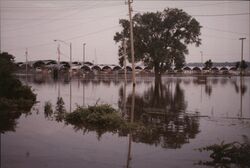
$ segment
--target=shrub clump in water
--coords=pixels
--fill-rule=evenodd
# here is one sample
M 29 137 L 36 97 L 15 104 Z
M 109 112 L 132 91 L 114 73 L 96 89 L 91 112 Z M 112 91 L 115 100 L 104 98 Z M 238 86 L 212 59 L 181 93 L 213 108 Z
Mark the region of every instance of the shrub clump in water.
M 237 165 L 241 167 L 250 167 L 250 159 L 249 161 L 250 155 L 250 144 L 247 137 L 244 138 L 248 140 L 243 143 L 236 142 L 228 143 L 221 142 L 221 144 L 215 144 L 211 145 L 201 148 L 197 149 L 201 152 L 204 151 L 211 151 L 210 157 L 214 160 L 211 161 L 201 161 L 197 164 L 201 165 L 205 165 L 219 167 L 229 167 L 233 165 Z
M 109 132 L 116 132 L 125 126 L 126 124 L 125 120 L 121 117 L 117 111 L 109 105 L 105 104 L 101 105 L 90 106 L 86 108 L 82 107 L 77 107 L 77 108 L 74 112 L 67 114 L 65 119 L 67 123 L 71 124 L 78 128 L 84 128 L 91 131 L 96 131 L 100 133 Z

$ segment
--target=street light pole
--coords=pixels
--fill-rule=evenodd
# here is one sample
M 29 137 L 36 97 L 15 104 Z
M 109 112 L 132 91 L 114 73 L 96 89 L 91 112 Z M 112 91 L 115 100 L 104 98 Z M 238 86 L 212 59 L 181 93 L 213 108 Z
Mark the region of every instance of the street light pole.
M 240 69 L 240 73 L 242 76 L 242 68 L 243 54 L 243 40 L 247 39 L 245 37 L 243 38 L 239 38 L 240 41 L 241 39 L 241 58 Z
M 60 45 L 59 43 L 57 48 L 58 60 L 58 71 L 59 73 L 60 65 Z
M 28 49 L 26 48 L 25 54 L 26 60 L 26 65 L 25 63 L 26 67 L 25 65 L 26 69 L 26 84 L 27 86 L 27 81 L 28 67 Z
M 72 71 L 72 43 L 70 41 L 70 74 Z
M 85 49 L 86 43 L 83 43 L 83 60 L 82 65 L 84 65 L 85 59 Z

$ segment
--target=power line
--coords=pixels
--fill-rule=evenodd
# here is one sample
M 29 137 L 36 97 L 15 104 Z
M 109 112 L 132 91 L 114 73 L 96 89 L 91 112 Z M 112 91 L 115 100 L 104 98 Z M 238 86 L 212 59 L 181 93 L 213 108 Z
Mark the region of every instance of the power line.
M 228 14 L 219 14 L 205 15 L 193 15 L 191 16 L 200 17 L 211 17 L 224 16 L 232 16 L 245 15 L 249 15 L 250 13 L 232 13 Z
M 232 1 L 230 2 L 222 2 L 210 4 L 202 4 L 198 5 L 186 6 L 180 7 L 183 8 L 190 8 L 195 7 L 208 6 L 218 5 L 232 3 L 236 3 L 236 1 Z
M 230 2 L 223 2 L 208 4 L 201 4 L 197 5 L 185 6 L 178 6 L 180 7 L 176 6 L 178 8 L 191 8 L 196 7 L 211 6 L 225 4 L 234 3 L 241 2 L 243 1 L 232 1 Z M 134 9 L 135 12 L 147 12 L 149 11 L 141 10 L 135 11 Z M 154 9 L 152 8 L 145 8 L 148 9 Z M 168 6 L 164 7 L 165 8 Z
M 37 35 L 46 34 L 46 35 L 48 34 L 55 33 L 52 35 L 58 34 L 56 33 L 61 33 L 62 31 L 69 30 L 73 28 L 74 30 L 81 29 L 83 28 L 78 26 L 80 26 L 84 24 L 87 24 L 95 22 L 102 19 L 102 20 L 108 18 L 118 17 L 119 15 L 116 15 L 122 11 L 118 11 L 120 12 L 112 13 L 111 15 L 107 15 L 102 17 L 99 17 L 99 18 L 87 21 L 80 22 L 77 24 L 65 26 L 62 28 L 57 29 L 50 31 L 45 31 L 47 32 L 40 31 L 39 33 L 35 33 L 26 35 L 19 34 L 18 36 L 5 36 L 5 38 L 9 38 L 26 37 L 33 37 Z M 120 15 L 120 16 L 124 16 L 125 15 Z M 78 29 L 75 29 L 76 28 Z
M 72 37 L 67 39 L 62 39 L 66 41 L 79 38 L 88 36 L 99 33 L 105 31 L 109 30 L 113 28 L 119 27 L 121 25 L 118 25 L 109 27 L 93 32 L 92 32 L 85 34 L 77 36 Z M 34 48 L 42 46 L 50 45 L 54 43 L 52 42 L 46 42 L 48 43 L 44 43 L 35 45 L 28 46 L 29 49 L 30 48 Z M 12 49 L 8 49 L 9 51 L 14 50 L 23 50 L 24 48 L 28 48 L 27 47 L 19 47 L 21 48 Z
M 219 36 L 210 35 L 202 34 L 202 36 L 210 38 L 224 39 L 229 40 L 233 40 L 234 41 L 239 39 L 234 38 L 230 38 Z
M 61 19 L 59 18 L 62 18 L 74 15 L 75 14 L 80 12 L 80 10 L 76 10 L 78 11 L 74 11 L 74 12 L 67 15 L 62 16 L 58 18 L 56 18 L 53 20 L 48 20 L 48 21 L 43 23 L 39 22 L 37 22 L 39 23 L 34 25 L 31 24 L 33 26 L 37 26 L 47 24 L 52 22 L 56 22 L 57 21 Z M 25 25 L 21 24 L 24 26 L 19 27 L 14 28 L 16 29 L 12 29 L 6 30 L 6 32 L 13 31 L 17 31 L 22 30 L 28 28 L 26 27 L 31 25 L 29 24 L 27 25 L 28 24 Z M 52 15 L 48 15 L 48 17 L 50 16 Z
M 78 8 L 86 5 L 78 4 L 78 5 L 68 6 L 52 6 L 54 7 L 50 6 L 1 6 L 0 9 L 25 9 L 25 10 L 28 9 L 37 9 L 35 10 L 40 9 L 63 9 Z M 104 1 L 96 1 L 99 6 L 96 5 L 96 8 L 100 7 L 104 7 L 109 6 L 107 7 L 113 6 L 107 3 L 106 5 L 105 3 L 103 4 L 102 2 L 106 2 Z M 115 1 L 119 3 L 121 2 L 117 1 Z M 116 6 L 115 4 L 112 5 Z M 105 1 L 107 2 L 109 2 L 109 1 Z M 112 4 L 114 2 L 113 0 Z
M 67 41 L 68 40 L 76 39 L 79 38 L 84 37 L 95 34 L 105 31 L 118 27 L 120 27 L 120 25 L 114 25 L 116 26 L 111 26 L 97 31 L 85 34 L 77 36 L 72 37 L 67 39 L 63 39 Z
M 204 26 L 201 28 L 209 29 L 221 32 L 229 33 L 236 34 L 241 34 L 250 35 L 247 33 L 237 32 L 225 30 L 214 28 L 208 27 L 204 27 Z
M 40 23 L 33 25 L 31 26 L 37 26 L 46 24 L 51 23 L 62 20 L 66 20 L 65 17 L 68 17 L 76 14 L 77 13 L 81 12 L 81 10 L 80 9 L 76 9 L 78 10 L 70 14 L 62 16 L 58 18 L 51 18 L 47 19 L 41 18 L 41 20 L 43 19 L 48 22 Z M 101 4 L 101 2 L 99 2 L 95 3 L 96 4 L 90 6 L 90 7 L 83 9 L 85 10 L 84 13 L 86 10 L 95 9 L 99 7 L 96 5 Z M 5 32 L 10 31 L 17 31 L 21 30 L 26 29 L 27 26 L 23 25 L 25 26 L 18 27 L 20 28 L 10 29 Z M 121 4 L 110 4 L 103 7 L 117 6 L 121 6 Z M 30 20 L 39 20 L 39 18 L 30 18 Z M 29 18 L 25 19 L 23 20 L 29 20 Z M 48 15 L 49 18 L 52 15 Z M 15 20 L 14 17 L 13 20 Z M 18 19 L 19 18 L 15 19 L 18 20 Z M 68 19 L 71 20 L 73 19 Z

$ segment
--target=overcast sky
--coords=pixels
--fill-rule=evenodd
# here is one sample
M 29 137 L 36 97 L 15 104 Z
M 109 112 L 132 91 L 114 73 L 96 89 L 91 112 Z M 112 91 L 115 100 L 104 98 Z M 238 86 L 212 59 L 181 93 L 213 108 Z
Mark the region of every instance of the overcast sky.
M 57 59 L 57 43 L 52 40 L 56 39 L 71 42 L 73 47 L 73 61 L 81 61 L 83 53 L 83 43 L 86 43 L 86 60 L 99 64 L 104 63 L 118 63 L 118 46 L 113 40 L 114 33 L 121 30 L 119 19 L 124 18 L 128 19 L 128 8 L 124 0 L 101 0 L 97 1 L 93 0 L 71 1 L 49 1 L 29 0 L 25 1 L 1 0 L 1 50 L 11 53 L 15 56 L 17 61 L 25 61 L 25 48 L 28 48 L 28 60 L 47 59 Z M 135 0 L 132 4 L 133 10 L 133 14 L 140 12 L 148 12 L 163 11 L 163 9 L 169 7 L 171 8 L 175 7 L 183 10 L 197 19 L 203 27 L 201 31 L 202 46 L 197 47 L 193 46 L 189 46 L 189 53 L 186 57 L 186 62 L 201 62 L 201 50 L 203 53 L 203 62 L 211 58 L 213 62 L 236 61 L 240 60 L 241 52 L 241 44 L 240 37 L 247 37 L 244 41 L 244 59 L 250 61 L 250 50 L 249 46 L 250 30 L 250 1 L 154 1 L 149 1 Z M 69 46 L 60 43 L 61 52 L 64 54 L 61 59 L 69 62 Z

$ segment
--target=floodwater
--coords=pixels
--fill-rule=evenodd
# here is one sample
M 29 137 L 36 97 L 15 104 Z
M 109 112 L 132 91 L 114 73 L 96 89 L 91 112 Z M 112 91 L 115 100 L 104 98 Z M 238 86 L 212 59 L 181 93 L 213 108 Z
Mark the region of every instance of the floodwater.
M 27 82 L 37 95 L 38 103 L 34 106 L 29 115 L 22 115 L 17 121 L 15 131 L 7 131 L 1 134 L 1 168 L 24 168 L 33 167 L 38 168 L 47 167 L 56 168 L 80 167 L 95 168 L 121 168 L 128 167 L 132 168 L 195 167 L 207 167 L 203 165 L 198 165 L 199 161 L 210 161 L 209 153 L 199 151 L 195 149 L 216 143 L 237 141 L 242 142 L 243 138 L 250 137 L 250 77 L 230 77 L 208 77 L 206 81 L 201 81 L 194 77 L 162 77 L 161 82 L 155 84 L 153 77 L 138 77 L 134 91 L 130 80 L 125 84 L 123 79 L 114 78 L 78 79 L 63 79 L 56 81 L 48 77 L 37 76 L 29 77 Z M 147 124 L 156 126 L 156 130 L 147 136 L 139 135 L 122 135 L 106 132 L 99 136 L 95 131 L 83 130 L 56 120 L 52 117 L 47 116 L 44 112 L 45 102 L 50 101 L 55 109 L 58 96 L 62 97 L 67 111 L 72 112 L 78 105 L 85 106 L 105 103 L 110 104 L 126 118 L 131 118 L 135 121 L 142 121 Z

